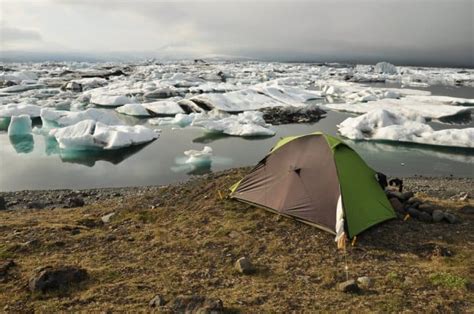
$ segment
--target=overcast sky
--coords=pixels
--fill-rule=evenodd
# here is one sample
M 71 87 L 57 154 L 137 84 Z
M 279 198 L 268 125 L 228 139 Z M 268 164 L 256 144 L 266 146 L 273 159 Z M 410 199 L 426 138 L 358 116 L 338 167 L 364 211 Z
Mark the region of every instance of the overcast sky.
M 237 56 L 280 60 L 345 61 L 373 62 L 379 60 L 386 60 L 401 64 L 437 64 L 474 66 L 474 0 L 348 0 L 278 1 L 266 0 L 240 1 L 236 0 L 202 1 L 177 0 L 173 1 L 128 0 L 0 0 L 1 51 L 17 51 L 109 55 L 188 57 L 204 57 L 212 55 Z

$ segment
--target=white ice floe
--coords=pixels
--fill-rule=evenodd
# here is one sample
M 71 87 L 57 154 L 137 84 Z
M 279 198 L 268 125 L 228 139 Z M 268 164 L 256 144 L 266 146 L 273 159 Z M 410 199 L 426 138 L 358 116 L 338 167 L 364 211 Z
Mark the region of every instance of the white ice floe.
M 250 137 L 253 136 L 272 136 L 276 133 L 270 129 L 271 125 L 266 123 L 263 117 L 263 113 L 256 111 L 246 111 L 237 115 L 233 115 L 215 109 L 209 112 L 185 114 L 179 114 L 172 118 L 164 118 L 150 119 L 149 123 L 153 125 L 177 125 L 183 127 L 190 125 L 194 127 L 201 127 L 212 133 L 221 133 L 234 136 Z
M 122 106 L 117 108 L 116 107 L 116 111 L 120 113 L 133 116 L 144 117 L 150 116 L 150 114 L 145 107 L 141 104 L 126 104 Z
M 150 119 L 147 121 L 152 125 L 176 125 L 181 127 L 185 127 L 189 125 L 193 122 L 194 118 L 194 114 L 184 114 L 180 113 L 178 114 L 177 114 L 173 117 L 169 117 Z
M 68 111 L 55 110 L 47 108 L 43 108 L 41 111 L 41 116 L 43 127 L 47 127 L 68 126 L 72 125 L 84 120 L 93 120 L 108 125 L 118 125 L 123 124 L 122 122 L 114 113 L 104 109 L 89 108 L 87 110 L 74 112 Z
M 10 72 L 5 72 L 2 74 L 0 74 L 0 80 L 21 82 L 22 81 L 34 81 L 38 80 L 38 74 L 32 71 L 24 70 L 22 71 L 15 72 L 9 73 Z
M 92 120 L 84 120 L 68 127 L 52 129 L 48 134 L 54 136 L 58 142 L 61 149 L 68 150 L 90 150 L 99 149 L 110 150 L 117 149 L 149 142 L 159 137 L 159 131 L 150 129 L 141 125 L 133 126 L 127 126 L 119 125 L 111 126 Z
M 17 116 L 12 116 L 10 122 L 8 129 L 8 134 L 9 136 L 30 134 L 32 131 L 32 121 L 29 115 L 21 115 Z
M 196 150 L 190 150 L 184 151 L 184 155 L 188 157 L 185 161 L 185 163 L 190 164 L 201 166 L 204 165 L 209 165 L 211 164 L 213 151 L 211 147 L 207 146 L 205 146 L 202 151 Z
M 134 103 L 134 100 L 131 98 L 126 96 L 112 95 L 99 95 L 94 93 L 91 97 L 90 102 L 95 105 L 107 107 L 116 107 L 124 105 L 130 103 Z
M 215 133 L 221 133 L 234 136 L 250 137 L 255 136 L 271 136 L 275 135 L 275 131 L 271 130 L 270 125 L 265 123 L 262 112 L 252 111 L 248 111 L 235 115 L 229 115 L 223 116 L 219 114 L 216 115 L 204 113 L 195 114 L 195 118 L 191 125 L 205 128 L 208 132 Z
M 20 104 L 11 103 L 13 104 L 3 105 L 5 106 L 0 106 L 0 118 L 8 118 L 13 116 L 26 115 L 30 116 L 31 118 L 35 118 L 40 116 L 41 108 L 40 106 L 30 104 L 18 103 Z
M 31 90 L 43 88 L 45 87 L 45 85 L 39 84 L 23 84 L 21 85 L 15 85 L 3 88 L 0 89 L 0 93 L 17 93 Z
M 184 113 L 184 111 L 178 103 L 174 101 L 164 100 L 163 101 L 159 101 L 147 103 L 143 103 L 142 105 L 148 110 L 158 115 L 175 115 L 179 113 Z
M 443 146 L 462 147 L 474 147 L 474 128 L 456 129 L 448 129 L 435 131 L 429 126 L 423 118 L 419 117 L 415 119 L 411 116 L 405 116 L 396 111 L 392 111 L 387 109 L 376 109 L 361 116 L 347 119 L 338 125 L 339 132 L 345 137 L 356 140 L 381 140 L 405 142 Z
M 445 105 L 434 101 L 426 102 L 421 102 L 416 99 L 406 97 L 399 99 L 385 99 L 363 103 L 326 104 L 325 107 L 335 110 L 344 111 L 362 114 L 377 109 L 384 109 L 400 113 L 405 116 L 419 116 L 432 119 L 439 119 L 445 117 L 450 117 L 470 112 L 470 108 L 465 107 Z
M 437 105 L 438 104 L 452 105 L 467 106 L 474 106 L 474 99 L 462 98 L 445 96 L 429 95 L 431 96 L 417 95 L 411 95 L 406 97 L 407 100 L 417 101 L 419 102 Z
M 95 77 L 91 77 L 93 78 L 85 78 L 72 80 L 71 83 L 73 83 L 80 84 L 82 88 L 82 91 L 85 91 L 97 88 L 102 87 L 108 84 L 108 80 L 107 80 L 103 78 Z
M 380 62 L 376 64 L 374 68 L 374 72 L 378 73 L 391 74 L 397 74 L 397 68 L 393 64 L 386 62 Z

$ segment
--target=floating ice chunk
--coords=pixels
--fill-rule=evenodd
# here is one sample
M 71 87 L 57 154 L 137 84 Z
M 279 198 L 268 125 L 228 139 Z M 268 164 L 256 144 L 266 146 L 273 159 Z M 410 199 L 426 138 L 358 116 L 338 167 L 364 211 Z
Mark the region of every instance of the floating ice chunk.
M 91 77 L 93 78 L 86 78 L 78 79 L 70 81 L 72 83 L 80 84 L 82 88 L 82 91 L 85 91 L 100 87 L 102 87 L 108 84 L 108 80 L 107 80 L 103 78 L 95 77 Z
M 116 107 L 124 105 L 130 103 L 134 103 L 133 99 L 126 96 L 108 95 L 100 95 L 93 93 L 90 100 L 91 103 L 99 106 L 112 107 Z
M 148 103 L 143 103 L 142 105 L 148 110 L 158 115 L 175 115 L 179 113 L 184 113 L 184 111 L 181 107 L 177 102 L 173 101 L 163 100 L 165 101 L 159 101 Z
M 387 62 L 380 62 L 375 65 L 374 72 L 378 73 L 391 74 L 397 74 L 397 71 L 396 66 Z
M 43 88 L 45 87 L 45 85 L 39 84 L 26 84 L 22 85 L 15 85 L 3 88 L 0 89 L 0 93 L 17 93 L 26 91 L 31 90 Z
M 83 120 L 92 120 L 100 122 L 104 124 L 111 125 L 118 125 L 123 124 L 121 120 L 112 112 L 105 109 L 90 108 L 84 111 L 80 111 L 76 112 L 55 110 L 47 108 L 43 108 L 41 111 L 41 118 L 43 123 L 43 127 L 47 127 L 68 126 L 75 124 Z
M 188 150 L 183 153 L 189 158 L 185 161 L 185 163 L 199 166 L 206 165 L 210 165 L 212 160 L 212 155 L 213 151 L 211 147 L 207 146 L 206 145 L 202 151 L 194 150 Z
M 16 135 L 21 135 L 30 134 L 32 131 L 32 123 L 31 119 L 29 115 L 20 115 L 18 116 L 12 116 L 10 122 L 8 129 L 8 134 L 9 136 Z
M 176 117 L 168 117 L 152 119 L 148 120 L 148 122 L 152 125 L 177 125 L 181 127 L 185 127 L 189 125 L 193 122 L 194 118 L 194 116 L 192 115 L 179 113 L 174 116 Z
M 247 89 L 221 94 L 204 94 L 195 96 L 189 99 L 194 102 L 202 108 L 208 110 L 216 109 L 228 112 L 238 112 L 250 110 L 255 110 L 263 108 L 284 105 L 282 102 L 251 89 Z
M 439 96 L 431 95 L 433 96 L 415 95 L 411 95 L 406 97 L 407 100 L 411 100 L 426 103 L 444 104 L 449 105 L 472 106 L 474 106 L 474 99 L 462 98 L 453 97 L 445 96 Z
M 35 118 L 40 116 L 41 108 L 40 106 L 20 103 L 21 104 L 12 104 L 14 103 L 3 106 L 0 106 L 0 118 L 8 118 L 14 116 L 23 115 L 27 115 L 31 117 L 31 118 Z
M 276 135 L 274 131 L 270 129 L 270 125 L 266 124 L 263 118 L 263 112 L 249 111 L 236 115 L 232 115 L 219 119 L 214 118 L 206 119 L 206 114 L 197 114 L 192 124 L 194 126 L 199 126 L 204 128 L 210 132 L 217 133 L 221 133 L 229 135 L 246 137 L 259 136 L 271 136 Z
M 108 126 L 99 122 L 97 122 L 94 134 L 94 139 L 105 144 L 103 148 L 107 150 L 112 149 L 116 149 L 144 143 L 151 141 L 159 137 L 159 130 L 154 130 L 141 125 L 131 126 L 126 126 L 122 125 L 116 126 Z
M 100 149 L 109 150 L 121 148 L 144 143 L 151 141 L 159 137 L 159 131 L 150 129 L 141 125 L 133 126 L 109 126 L 93 120 L 84 120 L 71 126 L 62 128 L 52 129 L 48 134 L 54 136 L 58 142 L 61 149 L 68 150 L 89 150 Z
M 126 104 L 122 106 L 117 108 L 116 107 L 116 111 L 123 114 L 134 116 L 145 117 L 150 115 L 146 108 L 141 104 Z
M 21 81 L 34 81 L 38 80 L 38 76 L 35 72 L 26 70 L 22 71 L 10 73 L 6 72 L 5 73 L 0 75 L 0 80 Z
M 294 87 L 287 86 L 273 85 L 272 87 L 272 81 L 264 85 L 258 85 L 253 87 L 257 92 L 262 93 L 266 95 L 283 103 L 291 105 L 300 104 L 309 100 L 317 99 L 322 98 L 320 91 L 314 91 L 306 90 Z
M 474 128 L 456 129 L 448 129 L 436 131 L 426 124 L 424 119 L 419 117 L 415 119 L 401 115 L 400 113 L 384 109 L 376 109 L 363 115 L 353 118 L 348 118 L 338 125 L 339 132 L 345 137 L 356 140 L 384 140 L 416 143 L 442 146 L 463 147 L 474 147 Z
M 463 107 L 446 105 L 434 102 L 421 102 L 411 98 L 406 97 L 399 99 L 385 99 L 364 103 L 346 104 L 326 104 L 325 107 L 335 110 L 359 113 L 366 113 L 375 109 L 385 109 L 397 112 L 406 116 L 420 116 L 425 118 L 438 119 L 445 117 L 450 117 L 462 114 L 468 113 L 471 109 Z

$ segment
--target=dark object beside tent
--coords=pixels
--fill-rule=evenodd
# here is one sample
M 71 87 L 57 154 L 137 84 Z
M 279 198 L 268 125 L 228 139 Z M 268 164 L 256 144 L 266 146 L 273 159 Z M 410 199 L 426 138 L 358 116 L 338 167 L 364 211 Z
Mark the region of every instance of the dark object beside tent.
M 231 197 L 266 209 L 283 215 L 292 217 L 315 226 L 339 236 L 345 233 L 351 238 L 374 225 L 386 220 L 395 218 L 395 214 L 384 192 L 381 188 L 376 178 L 376 172 L 368 166 L 358 154 L 338 138 L 318 132 L 306 135 L 282 138 L 266 157 L 262 159 L 250 173 L 231 188 Z

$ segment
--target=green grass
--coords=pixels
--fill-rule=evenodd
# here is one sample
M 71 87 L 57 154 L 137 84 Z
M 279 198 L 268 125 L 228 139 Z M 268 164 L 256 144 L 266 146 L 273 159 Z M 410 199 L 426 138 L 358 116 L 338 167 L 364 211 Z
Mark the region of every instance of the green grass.
M 430 275 L 429 279 L 432 284 L 437 286 L 441 286 L 446 288 L 455 289 L 465 289 L 468 283 L 467 279 L 459 276 L 447 273 L 441 272 Z

